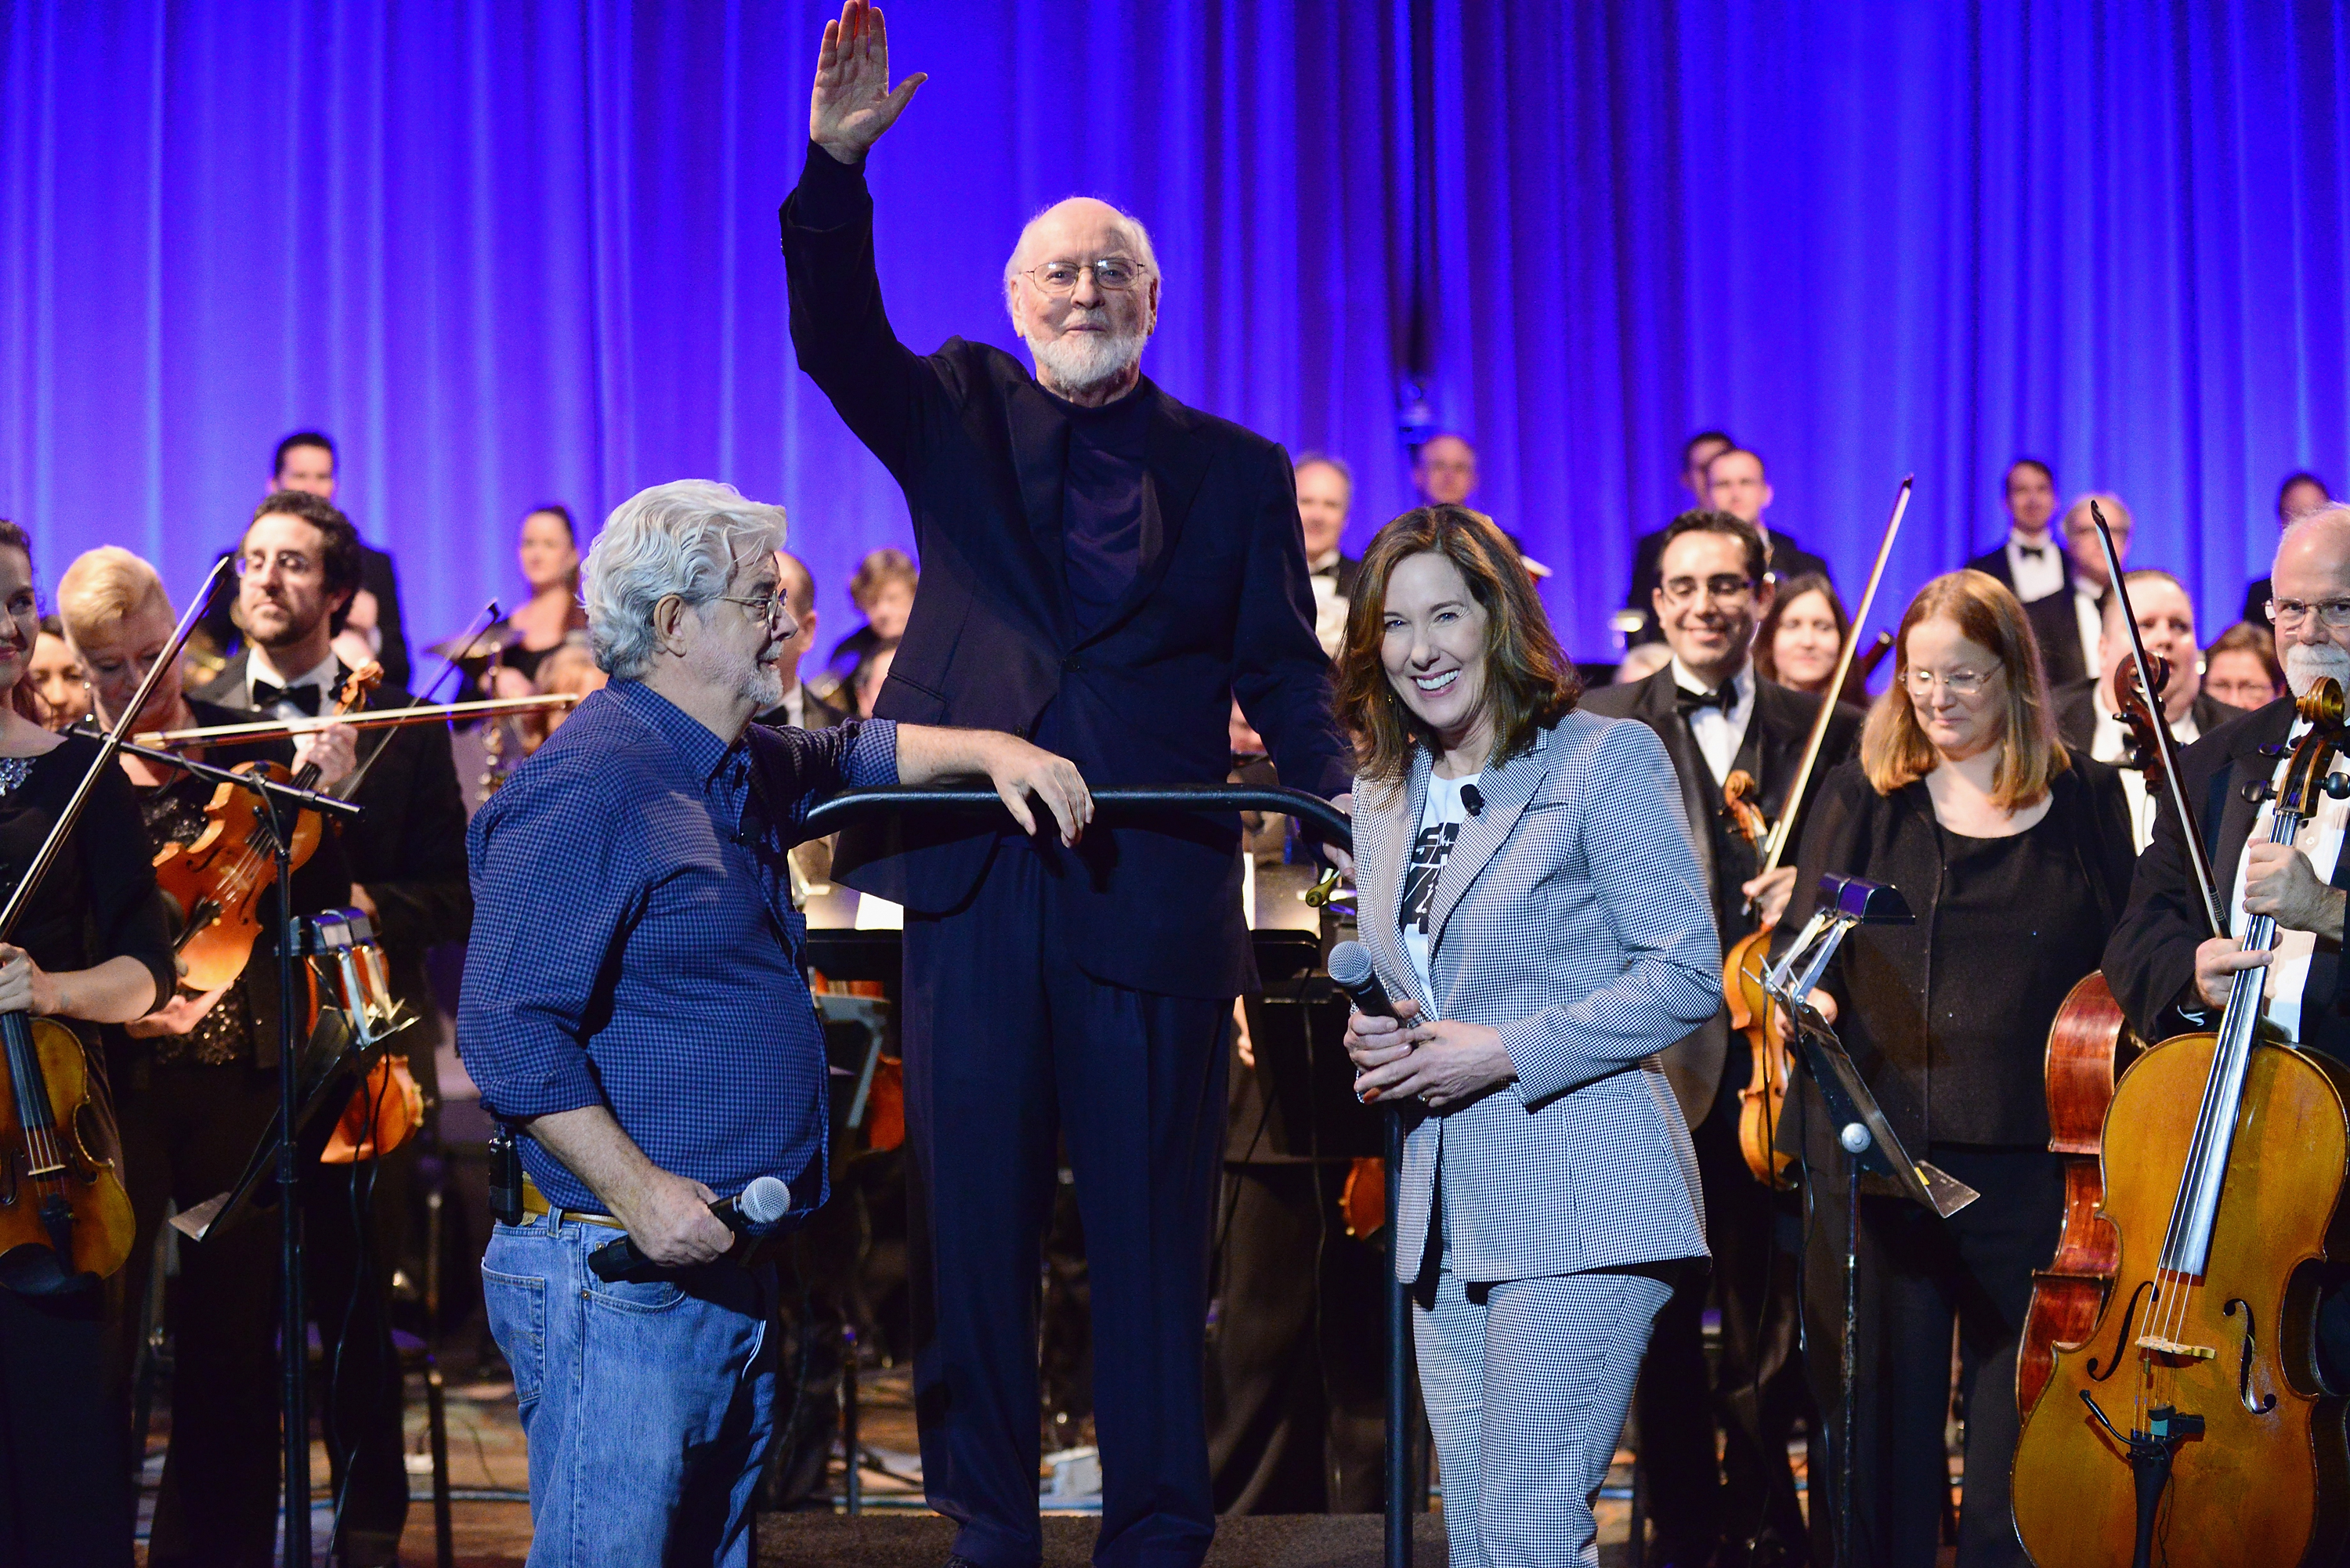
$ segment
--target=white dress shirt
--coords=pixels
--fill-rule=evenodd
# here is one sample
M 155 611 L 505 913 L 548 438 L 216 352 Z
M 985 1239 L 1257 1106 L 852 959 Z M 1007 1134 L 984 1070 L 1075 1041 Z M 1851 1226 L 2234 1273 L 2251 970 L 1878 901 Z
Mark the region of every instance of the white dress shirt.
M 2102 593 L 2090 590 L 2085 584 L 2076 580 L 2074 591 L 2074 607 L 2082 652 L 2083 669 L 2092 673 L 2099 672 L 2103 664 L 2100 656 L 2103 630 Z
M 2303 995 L 2316 940 L 2314 933 L 2279 929 L 2271 963 L 2264 971 L 2263 1012 L 2288 1042 L 2298 1043 Z M 2350 822 L 2350 803 L 2321 793 L 2315 814 L 2304 822 L 2293 842 L 2309 858 L 2318 880 L 2330 885 L 2340 857 L 2346 822 Z M 2229 901 L 2230 934 L 2241 939 L 2247 920 L 2243 907 L 2247 856 L 2240 857 Z M 2273 798 L 2260 806 L 2245 846 L 2268 841 L 2274 815 Z M 2296 719 L 2286 739 L 2288 749 L 2306 733 L 2307 722 Z M 2282 788 L 2291 760 L 2290 756 L 2279 760 L 2272 783 Z M 2337 754 L 2331 771 L 2337 775 L 2350 771 L 2350 763 Z
M 1315 600 L 1316 638 L 1326 656 L 1336 659 L 1344 639 L 1350 602 L 1339 593 L 1336 567 L 1342 555 L 1335 548 L 1309 563 L 1309 583 Z
M 1751 664 L 1730 679 L 1727 684 L 1735 695 L 1728 713 L 1711 707 L 1693 711 L 1687 718 L 1691 732 L 1717 784 L 1724 783 L 1734 765 L 1754 708 L 1754 676 Z M 1670 662 L 1678 689 L 1702 694 L 1711 691 L 1677 656 Z
M 2010 577 L 2018 600 L 2027 604 L 2057 593 L 2064 585 L 2064 565 L 2057 544 L 2044 532 L 2037 541 L 2027 540 L 2018 532 L 2011 530 L 2004 549 Z M 2035 546 L 2035 553 L 2026 554 L 2026 545 Z
M 2151 840 L 2157 801 L 2147 786 L 2147 774 L 2135 767 L 2121 769 L 2121 778 L 2131 817 L 2135 850 L 2142 854 Z M 2094 760 L 2110 763 L 2119 763 L 2126 751 L 2127 731 L 2114 716 L 2113 706 L 2101 686 L 2095 696 L 2096 714 L 2090 754 Z M 2200 739 L 2199 727 L 2191 709 L 2169 725 L 2173 738 L 2180 750 Z
M 249 643 L 244 698 L 247 705 L 283 720 L 306 716 L 298 706 L 283 700 L 262 711 L 255 695 L 255 683 L 265 680 L 283 691 L 307 684 L 322 689 L 318 711 L 322 714 L 329 713 L 337 692 L 338 660 L 331 651 L 320 665 L 288 680 L 281 674 L 263 648 Z

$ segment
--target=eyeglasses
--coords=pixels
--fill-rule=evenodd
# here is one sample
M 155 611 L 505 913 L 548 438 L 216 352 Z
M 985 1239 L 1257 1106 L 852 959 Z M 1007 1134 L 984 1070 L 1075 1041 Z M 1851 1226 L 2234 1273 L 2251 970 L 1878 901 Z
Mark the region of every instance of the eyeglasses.
M 780 620 L 787 621 L 791 618 L 786 596 L 782 594 L 769 594 L 755 597 L 717 596 L 720 601 L 743 606 L 754 618 L 772 625 Z
M 1106 292 L 1121 292 L 1136 286 L 1148 272 L 1141 264 L 1127 258 L 1110 256 L 1087 263 L 1063 260 L 1045 263 L 1022 273 L 1045 293 L 1056 298 L 1073 294 L 1082 274 L 1090 269 L 1099 288 Z
M 235 571 L 239 576 L 265 576 L 274 566 L 280 575 L 291 578 L 307 577 L 317 571 L 318 564 L 309 557 L 297 552 L 281 550 L 273 556 L 262 551 L 236 557 Z
M 1928 697 L 1938 684 L 1956 697 L 1971 697 L 1981 694 L 2000 672 L 2002 667 L 1995 665 L 1987 670 L 1960 670 L 1946 673 L 1921 668 L 1911 668 L 1905 672 L 1904 680 L 1907 689 L 1916 697 Z
M 1752 578 L 1724 574 L 1702 580 L 1684 577 L 1671 579 L 1661 586 L 1667 601 L 1675 604 L 1685 604 L 1695 598 L 1701 588 L 1715 600 L 1729 603 L 1740 601 L 1751 595 L 1754 587 Z
M 2293 599 L 2272 598 L 2265 602 L 2272 622 L 2280 629 L 2299 626 L 2314 609 L 2328 630 L 2350 629 L 2350 599 L 2334 598 L 2312 604 Z

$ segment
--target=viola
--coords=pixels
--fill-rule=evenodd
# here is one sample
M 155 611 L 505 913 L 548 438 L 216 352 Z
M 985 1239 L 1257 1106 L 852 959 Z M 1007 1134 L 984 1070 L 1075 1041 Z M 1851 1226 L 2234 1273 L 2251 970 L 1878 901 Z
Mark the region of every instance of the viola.
M 224 783 L 218 785 L 205 808 L 207 825 L 192 844 L 166 846 L 154 858 L 157 884 L 184 915 L 177 944 L 185 985 L 197 992 L 213 991 L 235 980 L 244 971 L 261 930 L 260 901 L 275 886 L 275 843 L 269 807 L 257 791 Z M 380 666 L 371 661 L 347 678 L 329 719 L 341 719 L 362 709 L 383 676 Z M 298 813 L 290 838 L 291 867 L 299 869 L 316 851 L 323 827 L 316 811 Z M 234 771 L 312 789 L 318 773 L 310 763 L 293 773 L 276 762 L 256 761 L 242 764 Z M 234 726 L 243 739 L 265 725 Z
M 1762 985 L 1776 922 L 1762 922 L 1755 931 L 1730 947 L 1723 963 L 1724 997 L 1731 1026 L 1747 1036 L 1752 1061 L 1748 1083 L 1741 1087 L 1740 1146 L 1747 1166 L 1757 1180 L 1782 1189 L 1793 1186 L 1794 1157 L 1777 1152 L 1776 1135 L 1793 1068 L 1793 1056 L 1771 1026 L 1773 1005 Z M 1835 707 L 1834 697 L 1824 695 L 1778 824 L 1767 829 L 1752 797 L 1759 793 L 1752 776 L 1737 771 L 1724 783 L 1725 808 L 1737 830 L 1752 843 L 1765 842 L 1760 876 L 1776 872 L 1791 845 L 1793 826 L 1817 763 Z M 1866 619 L 1888 564 L 1890 553 L 1911 495 L 1914 475 L 1900 482 L 1869 578 L 1853 619 L 1856 628 Z M 1858 638 L 1846 636 L 1825 691 L 1841 691 L 1857 656 Z
M 2114 1285 L 2082 1343 L 2057 1346 L 2045 1386 L 2023 1420 L 2013 1471 L 2013 1514 L 2024 1549 L 2042 1568 L 2186 1561 L 2269 1564 L 2338 1563 L 2350 1543 L 2350 1440 L 2344 1400 L 2323 1392 L 2313 1332 L 2323 1266 L 2350 1258 L 2342 1210 L 2350 1152 L 2350 1067 L 2261 1038 L 2265 968 L 2238 972 L 2218 1030 L 2178 1035 L 2144 1053 L 2119 1080 L 2103 1130 L 2104 1215 L 2119 1239 Z M 2341 685 L 2324 678 L 2299 701 L 2307 732 L 2293 748 L 2274 799 L 2269 842 L 2291 845 L 2324 793 L 2350 789 L 2328 776 L 2345 737 Z M 2278 939 L 2273 919 L 2249 916 L 2241 942 L 2245 951 L 2269 950 Z

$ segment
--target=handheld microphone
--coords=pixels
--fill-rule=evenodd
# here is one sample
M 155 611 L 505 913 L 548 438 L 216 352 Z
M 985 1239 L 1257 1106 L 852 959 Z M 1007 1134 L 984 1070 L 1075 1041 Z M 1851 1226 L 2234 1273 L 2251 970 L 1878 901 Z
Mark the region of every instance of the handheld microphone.
M 1480 816 L 1484 804 L 1482 793 L 1473 783 L 1462 785 L 1461 797 L 1468 815 L 1472 817 Z
M 764 1176 L 754 1179 L 741 1193 L 713 1201 L 709 1206 L 711 1212 L 732 1230 L 741 1232 L 750 1226 L 766 1224 L 783 1217 L 791 1207 L 788 1185 L 773 1176 Z M 658 1270 L 636 1246 L 632 1238 L 625 1235 L 589 1252 L 588 1262 L 598 1277 L 608 1282 L 629 1279 L 642 1271 Z
M 1331 949 L 1326 966 L 1331 980 L 1353 1002 L 1357 1010 L 1368 1016 L 1397 1017 L 1392 1002 L 1376 974 L 1368 950 L 1358 941 L 1350 940 L 1338 942 Z

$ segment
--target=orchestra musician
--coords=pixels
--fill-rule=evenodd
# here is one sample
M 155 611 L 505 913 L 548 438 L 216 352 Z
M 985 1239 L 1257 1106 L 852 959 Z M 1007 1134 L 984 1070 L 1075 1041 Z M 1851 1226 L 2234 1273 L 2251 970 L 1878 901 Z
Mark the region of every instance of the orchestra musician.
M 2270 609 L 2290 693 L 2210 732 L 2179 756 L 2178 783 L 2205 842 L 2230 934 L 2210 937 L 2178 822 L 2167 796 L 2160 798 L 2154 836 L 2138 864 L 2127 908 L 2104 954 L 2104 971 L 2132 1026 L 2149 1041 L 2217 1025 L 2237 970 L 2266 966 L 2262 1028 L 2301 1048 L 2350 1062 L 2350 968 L 2341 961 L 2350 859 L 2338 854 L 2350 806 L 2324 794 L 2293 846 L 2266 841 L 2272 807 L 2245 800 L 2246 787 L 2272 782 L 2282 763 L 2262 753 L 2302 733 L 2293 700 L 2327 676 L 2350 685 L 2350 505 L 2327 503 L 2286 524 L 2274 557 Z M 2321 1296 L 2316 1338 L 2321 1371 L 2328 1388 L 2350 1387 L 2350 1294 L 2335 1286 Z M 2245 953 L 2238 945 L 2246 913 L 2272 915 L 2280 930 L 2272 950 Z
M 1711 1275 L 1684 1278 L 1659 1321 L 1638 1395 L 1640 1448 L 1662 1563 L 1706 1563 L 1726 1549 L 1740 1564 L 1805 1561 L 1805 1524 L 1786 1450 L 1789 1434 L 1806 1413 L 1795 1285 L 1801 1218 L 1792 1195 L 1777 1195 L 1753 1176 L 1740 1147 L 1741 1091 L 1752 1076 L 1752 1050 L 1721 1007 L 1663 1060 L 1690 1123 L 1703 1187 Z M 1795 877 L 1791 862 L 1759 882 L 1762 850 L 1730 827 L 1722 785 L 1735 769 L 1757 780 L 1757 805 L 1773 823 L 1784 813 L 1822 700 L 1760 675 L 1752 656 L 1759 625 L 1778 608 L 1762 536 L 1751 522 L 1724 512 L 1690 511 L 1667 528 L 1652 603 L 1673 660 L 1645 681 L 1595 690 L 1582 702 L 1592 713 L 1638 719 L 1655 731 L 1669 757 L 1720 936 L 1726 948 L 1778 916 Z M 1849 757 L 1859 735 L 1861 711 L 1839 704 L 1824 739 L 1819 772 Z M 1721 1353 L 1711 1380 L 1700 1331 L 1710 1294 L 1721 1315 Z M 1815 602 L 1826 579 L 1804 576 Z M 1717 1421 L 1726 1437 L 1717 1461 Z
M 775 1414 L 773 1260 L 746 1254 L 707 1205 L 764 1176 L 785 1181 L 795 1224 L 826 1199 L 827 1058 L 806 976 L 805 920 L 791 905 L 785 857 L 815 802 L 843 788 L 972 777 L 991 781 L 1024 826 L 1045 819 L 1074 843 L 1091 808 L 1073 765 L 1009 735 L 870 722 L 816 732 L 750 724 L 782 697 L 776 659 L 797 630 L 775 561 L 784 515 L 720 483 L 687 480 L 642 491 L 614 512 L 591 551 L 587 572 L 591 641 L 612 682 L 591 696 L 478 812 L 469 830 L 477 900 L 459 1017 L 460 1049 L 491 1113 L 522 1131 L 523 1222 L 497 1224 L 483 1262 L 491 1329 L 515 1373 L 529 1455 L 535 1563 L 749 1563 L 749 1501 Z M 588 1254 L 624 1231 L 656 1269 L 647 1277 L 607 1281 L 588 1270 Z
M 2287 690 L 2273 636 L 2265 625 L 2242 620 L 2224 630 L 2203 652 L 2203 690 L 2216 701 L 2234 710 L 2253 711 L 2266 706 Z
M 2105 607 L 2111 596 L 2110 574 L 2090 515 L 2091 504 L 2096 504 L 2107 521 L 2116 554 L 2126 570 L 2135 525 L 2132 513 L 2117 495 L 2093 492 L 2076 498 L 2064 512 L 2061 524 L 2070 591 L 2055 591 L 2024 604 L 2051 692 L 2093 677 L 2101 668 Z
M 539 666 L 553 650 L 582 639 L 587 621 L 578 599 L 580 561 L 576 525 L 567 507 L 551 504 L 535 507 L 522 519 L 516 547 L 517 559 L 531 597 L 483 634 L 480 648 L 497 649 L 497 670 L 486 694 L 502 698 L 533 695 Z
M 411 1074 L 432 1100 L 435 1033 L 421 968 L 426 947 L 462 936 L 470 909 L 463 856 L 463 806 L 443 725 L 358 732 L 336 724 L 296 739 L 212 749 L 207 759 L 227 764 L 255 757 L 317 767 L 319 786 L 348 792 L 366 811 L 357 822 L 328 831 L 292 882 L 296 914 L 356 905 L 369 912 L 388 961 L 394 993 L 421 1018 L 400 1036 Z M 250 1218 L 183 1248 L 173 1427 L 150 1555 L 154 1563 L 266 1560 L 275 1527 L 276 1409 L 265 1395 L 276 1365 L 274 1302 L 278 1268 L 274 1227 Z M 305 1173 L 306 1304 L 330 1355 L 328 1453 L 342 1520 L 336 1550 L 353 1563 L 392 1563 L 408 1511 L 400 1371 L 390 1333 L 390 1275 L 402 1251 L 405 1186 L 416 1150 L 413 1143 L 380 1160 L 314 1167 Z M 167 1196 L 185 1209 L 230 1189 L 276 1109 L 279 1024 L 274 890 L 263 896 L 260 940 L 234 983 L 198 994 L 182 986 L 158 1017 L 132 1026 L 123 1102 L 135 1208 L 150 1242 Z M 357 535 L 338 509 L 310 493 L 286 489 L 265 497 L 237 549 L 237 614 L 246 645 L 209 684 L 182 694 L 179 670 L 166 670 L 140 724 L 174 728 L 326 712 L 349 674 L 332 645 L 362 574 Z M 124 551 L 102 548 L 78 560 L 59 595 L 104 715 L 130 696 L 171 635 L 173 611 L 153 570 Z M 213 786 L 123 756 L 156 841 L 186 845 L 206 830 Z M 227 831 L 243 833 L 250 819 L 237 805 Z
M 1968 562 L 1967 567 L 1992 576 L 2027 605 L 2068 589 L 2073 576 L 2068 552 L 2051 537 L 2050 524 L 2056 509 L 2057 493 L 2052 467 L 2039 459 L 2021 456 L 2010 463 L 2002 477 L 2002 504 L 2012 521 L 2006 538 L 1996 547 Z
M 109 1284 L 35 1294 L 0 1274 L 0 1562 L 128 1568 L 133 1560 L 126 1412 L 110 1392 L 120 1387 L 107 1338 Z M 121 777 L 107 771 L 0 954 L 0 1010 L 26 1011 L 63 1023 L 81 1041 L 96 1099 L 103 1105 L 105 1075 L 97 1025 L 126 1023 L 149 1012 L 170 994 L 176 972 L 136 807 Z M 53 733 L 41 723 L 27 670 L 39 624 L 29 536 L 15 523 L 0 523 L 0 885 L 16 886 L 99 753 L 94 741 Z M 120 1149 L 99 1147 L 92 1154 L 120 1162 Z
M 35 695 L 39 700 L 41 722 L 53 731 L 66 731 L 88 713 L 85 671 L 76 658 L 58 617 L 53 614 L 41 617 L 39 635 L 26 671 Z
M 2063 1219 L 2062 1172 L 2049 1138 L 2042 1057 L 2052 1021 L 2071 986 L 2093 971 L 2124 905 L 2134 856 L 2124 796 L 2115 772 L 2058 742 L 2023 607 L 1989 575 L 1965 569 L 1930 581 L 1911 602 L 1897 634 L 1895 682 L 1870 711 L 1857 757 L 1828 775 L 1806 827 L 1786 931 L 1808 919 L 1823 873 L 1847 874 L 1898 888 L 1918 916 L 1915 925 L 1863 925 L 1850 932 L 1814 1000 L 1831 1021 L 1905 1147 L 1982 1194 L 1948 1219 L 1864 1183 L 1858 1238 L 1853 1551 L 1855 1563 L 1931 1568 L 1950 1492 L 1945 1438 L 1954 1319 L 1968 1414 L 1958 1562 L 1963 1568 L 2024 1563 L 2008 1507 L 2008 1478 L 2016 1439 L 2015 1356 L 2035 1270 L 2051 1257 Z M 1806 1351 L 1817 1408 L 1839 1412 L 1847 1193 L 1834 1125 L 1808 1075 L 1792 1103 L 1782 1147 L 1801 1148 L 1814 1191 L 1807 1256 Z M 1836 1459 L 1814 1479 L 1841 1475 L 1844 1425 L 1833 1414 L 1824 1421 Z M 1814 1516 L 1836 1517 L 1834 1482 L 1813 1490 Z
M 1232 694 L 1269 743 L 1284 784 L 1336 798 L 1349 788 L 1344 746 L 1328 714 L 1329 666 L 1316 641 L 1290 465 L 1277 444 L 1178 403 L 1140 374 L 1162 282 L 1143 225 L 1103 202 L 1072 199 L 1032 220 L 1003 268 L 1003 297 L 1035 365 L 962 337 L 921 357 L 894 337 L 880 298 L 865 159 L 924 78 L 890 85 L 880 14 L 854 0 L 825 31 L 804 172 L 781 217 L 798 361 L 906 492 L 924 566 L 920 591 L 874 711 L 881 716 L 1017 730 L 1073 758 L 1094 784 L 1222 784 Z M 962 1524 L 953 1551 L 982 1568 L 1028 1568 L 1040 1553 L 1035 1327 L 1038 1239 L 1065 1138 L 1086 1238 L 1095 1336 L 1095 1407 L 1106 1484 L 1099 1556 L 1105 1561 L 1200 1562 L 1215 1528 L 1202 1404 L 1207 1277 L 1233 999 L 1255 986 L 1234 820 L 1169 815 L 1097 828 L 1075 855 L 971 821 L 902 824 L 902 840 L 844 831 L 837 879 L 906 906 L 904 1034 L 919 1415 L 930 1503 Z
M 2141 638 L 2150 657 L 2168 660 L 2170 671 L 2162 694 L 2162 711 L 2175 741 L 2183 748 L 2236 714 L 2205 691 L 2198 674 L 2198 647 L 2192 602 L 2183 585 L 2167 571 L 2143 568 L 2125 573 L 2124 578 Z M 2130 750 L 2128 734 L 2119 718 L 2123 683 L 2133 679 L 2131 642 L 2123 625 L 2121 595 L 2106 596 L 2098 675 L 2052 691 L 2053 713 L 2059 739 L 2069 748 L 2107 763 L 2121 763 Z M 2140 768 L 2124 768 L 2121 777 L 2130 806 L 2135 843 L 2142 849 L 2152 833 L 2155 806 Z
M 1421 1388 L 1437 1447 L 1453 1567 L 1596 1561 L 1593 1504 L 1613 1456 L 1653 1317 L 1705 1250 L 1696 1164 L 1683 1116 L 1656 1057 L 1721 1007 L 1720 950 L 1667 755 L 1647 727 L 1587 712 L 1516 552 L 1486 517 L 1449 504 L 1409 512 L 1381 531 L 1367 549 L 1337 674 L 1341 719 L 1359 739 L 1357 840 L 1361 935 L 1400 1020 L 1350 1014 L 1347 1043 L 1364 1099 L 1403 1102 L 1408 1131 L 1399 1182 L 1394 1270 L 1411 1283 Z

